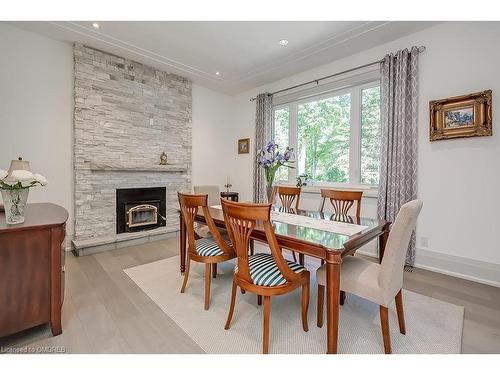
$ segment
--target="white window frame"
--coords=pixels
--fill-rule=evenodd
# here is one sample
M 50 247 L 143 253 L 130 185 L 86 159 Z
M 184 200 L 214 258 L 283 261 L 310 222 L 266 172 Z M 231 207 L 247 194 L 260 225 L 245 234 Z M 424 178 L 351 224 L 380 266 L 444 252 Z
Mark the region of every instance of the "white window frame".
M 294 148 L 294 150 L 298 150 L 297 126 L 298 108 L 299 105 L 310 102 L 346 94 L 350 94 L 351 99 L 350 112 L 350 128 L 349 163 L 349 183 L 321 181 L 316 181 L 310 186 L 321 187 L 332 187 L 357 189 L 378 189 L 378 185 L 362 184 L 361 181 L 361 113 L 362 107 L 361 96 L 362 90 L 380 86 L 380 78 L 369 82 L 350 86 L 345 88 L 328 91 L 317 95 L 311 95 L 306 98 L 300 99 L 277 105 L 273 107 L 273 138 L 274 136 L 274 111 L 281 109 L 288 108 L 289 112 L 289 146 Z M 295 185 L 298 172 L 297 168 L 289 169 L 288 181 L 278 181 L 278 183 L 288 185 Z

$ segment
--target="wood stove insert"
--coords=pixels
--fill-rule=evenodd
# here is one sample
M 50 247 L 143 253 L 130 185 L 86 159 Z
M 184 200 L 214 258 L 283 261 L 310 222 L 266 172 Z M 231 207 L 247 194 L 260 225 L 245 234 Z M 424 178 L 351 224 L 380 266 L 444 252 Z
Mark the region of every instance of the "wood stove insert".
M 117 234 L 121 233 L 148 230 L 160 227 L 166 225 L 165 219 L 166 211 L 166 187 L 153 187 L 149 188 L 116 189 L 116 212 Z

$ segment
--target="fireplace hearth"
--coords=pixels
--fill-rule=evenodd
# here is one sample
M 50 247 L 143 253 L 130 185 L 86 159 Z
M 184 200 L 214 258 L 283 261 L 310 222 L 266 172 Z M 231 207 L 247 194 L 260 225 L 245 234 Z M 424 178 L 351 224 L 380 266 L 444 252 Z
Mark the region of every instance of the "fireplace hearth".
M 152 187 L 150 188 L 138 188 L 116 189 L 116 233 L 132 232 L 148 230 L 164 226 L 166 226 L 165 218 L 166 214 L 166 187 Z

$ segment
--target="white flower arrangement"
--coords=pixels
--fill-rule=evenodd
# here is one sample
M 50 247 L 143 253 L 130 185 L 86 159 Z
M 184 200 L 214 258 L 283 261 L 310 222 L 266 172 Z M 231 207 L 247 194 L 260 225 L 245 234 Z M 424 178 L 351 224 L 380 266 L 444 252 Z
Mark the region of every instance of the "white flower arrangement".
M 36 174 L 36 172 L 33 176 L 34 180 L 40 184 L 42 186 L 46 186 L 48 184 L 48 180 L 42 175 L 40 174 Z
M 21 189 L 28 188 L 38 185 L 45 186 L 48 184 L 48 180 L 43 176 L 39 174 L 33 174 L 32 172 L 24 170 L 15 170 L 11 172 L 10 177 L 8 172 L 0 169 L 0 189 L 11 190 L 17 190 Z M 8 176 L 10 178 L 7 180 Z

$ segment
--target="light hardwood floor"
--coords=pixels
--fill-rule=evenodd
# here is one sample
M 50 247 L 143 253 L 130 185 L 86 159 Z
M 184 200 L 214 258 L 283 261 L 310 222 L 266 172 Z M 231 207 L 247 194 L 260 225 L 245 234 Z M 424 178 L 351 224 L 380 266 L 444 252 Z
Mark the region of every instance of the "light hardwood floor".
M 144 293 L 128 277 L 122 269 L 178 255 L 178 238 L 170 239 L 82 257 L 75 257 L 69 253 L 66 258 L 66 282 L 65 299 L 63 307 L 63 335 L 52 337 L 47 326 L 38 327 L 4 338 L 0 338 L 0 352 L 12 352 L 12 348 L 30 348 L 35 351 L 39 348 L 60 347 L 67 353 L 203 353 L 200 347 L 194 342 Z M 465 307 L 465 316 L 462 347 L 463 353 L 500 353 L 500 288 L 493 287 L 427 271 L 418 269 L 411 273 L 405 272 L 404 287 L 409 290 Z

